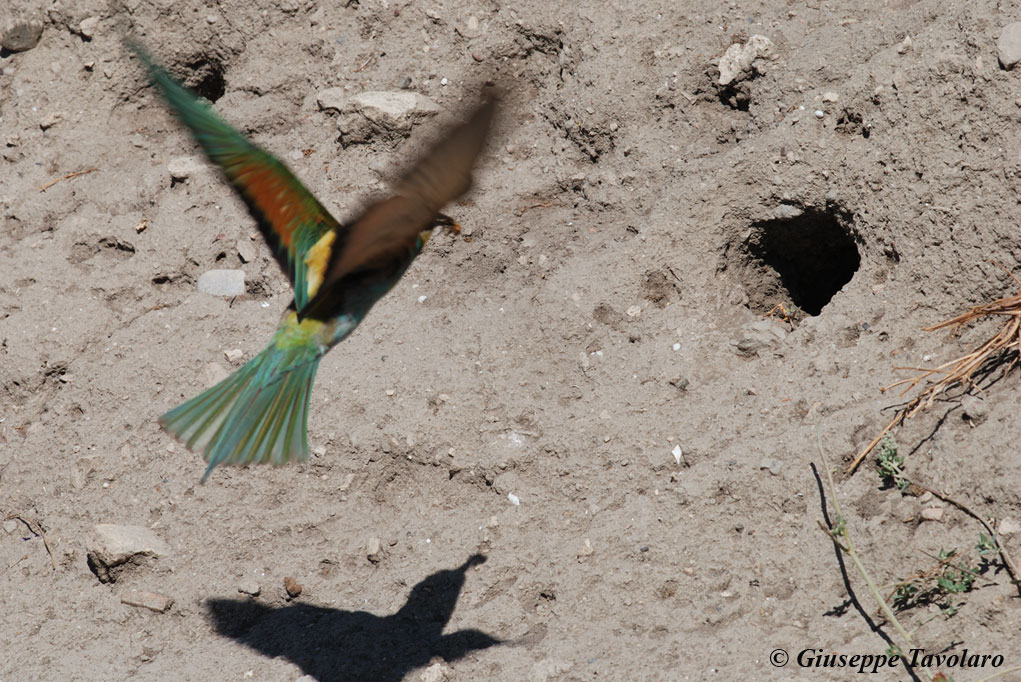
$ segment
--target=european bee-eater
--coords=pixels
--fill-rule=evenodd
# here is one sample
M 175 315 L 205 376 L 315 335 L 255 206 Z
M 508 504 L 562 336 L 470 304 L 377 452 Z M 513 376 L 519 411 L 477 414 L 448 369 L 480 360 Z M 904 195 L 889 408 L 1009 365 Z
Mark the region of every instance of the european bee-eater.
M 203 483 L 217 464 L 274 463 L 308 459 L 307 418 L 311 389 L 320 358 L 354 330 L 374 304 L 394 286 L 438 226 L 457 227 L 439 211 L 470 188 L 472 168 L 485 143 L 495 111 L 494 99 L 483 101 L 463 123 L 451 129 L 398 183 L 392 197 L 369 205 L 353 222 L 343 224 L 336 220 L 277 158 L 249 141 L 174 80 L 141 46 L 131 44 L 176 117 L 188 128 L 210 161 L 218 166 L 246 204 L 294 289 L 294 299 L 267 348 L 228 378 L 161 416 L 160 423 L 168 432 L 195 451 L 201 452 L 208 463 Z

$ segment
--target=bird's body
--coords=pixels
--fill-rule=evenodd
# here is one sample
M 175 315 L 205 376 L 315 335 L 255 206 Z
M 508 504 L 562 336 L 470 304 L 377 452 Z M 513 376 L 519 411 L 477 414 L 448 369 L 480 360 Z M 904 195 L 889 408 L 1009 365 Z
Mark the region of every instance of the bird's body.
M 307 413 L 312 384 L 321 357 L 355 329 L 376 302 L 396 284 L 437 227 L 454 224 L 438 211 L 469 188 L 473 164 L 484 144 L 494 111 L 492 100 L 481 105 L 465 123 L 453 129 L 401 179 L 392 197 L 370 205 L 350 224 L 339 223 L 274 156 L 255 146 L 178 84 L 139 45 L 132 45 L 177 118 L 187 126 L 210 160 L 220 168 L 247 205 L 294 288 L 295 297 L 268 346 L 228 378 L 159 418 L 164 428 L 190 448 L 202 452 L 209 466 L 203 479 L 220 463 L 273 462 L 307 459 Z

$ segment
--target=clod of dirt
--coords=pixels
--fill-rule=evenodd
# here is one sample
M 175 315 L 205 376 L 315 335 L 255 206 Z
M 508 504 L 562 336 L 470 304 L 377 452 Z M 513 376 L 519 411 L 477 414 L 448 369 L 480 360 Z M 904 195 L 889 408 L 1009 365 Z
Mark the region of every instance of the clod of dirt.
M 87 553 L 87 560 L 90 570 L 104 583 L 115 582 L 120 571 L 113 570 L 130 563 L 138 563 L 143 557 L 157 557 L 169 555 L 169 547 L 148 528 L 137 526 L 126 526 L 110 524 L 98 524 L 95 529 L 95 536 Z
M 1014 22 L 1004 26 L 997 42 L 997 53 L 999 62 L 1003 69 L 1008 70 L 1012 70 L 1021 60 L 1021 22 Z
M 261 592 L 261 588 L 258 583 L 253 580 L 245 580 L 238 584 L 237 589 L 239 593 L 246 594 L 253 597 L 257 597 Z
M 228 297 L 239 296 L 245 294 L 245 273 L 241 270 L 215 269 L 203 273 L 198 279 L 198 291 L 216 296 Z
M 287 576 L 283 581 L 285 590 L 288 598 L 291 599 L 297 598 L 302 592 L 303 588 L 301 584 L 296 581 L 293 577 Z
M 377 537 L 373 537 L 368 540 L 366 547 L 366 556 L 369 561 L 374 564 L 379 563 L 382 557 L 381 540 Z
M 0 42 L 0 48 L 8 52 L 20 52 L 29 50 L 35 47 L 39 42 L 43 28 L 42 22 L 35 20 L 22 21 L 16 20 L 10 20 L 4 25 Z
M 753 36 L 744 44 L 732 44 L 721 57 L 719 61 L 720 76 L 717 82 L 721 85 L 730 85 L 753 78 L 762 71 L 762 60 L 775 58 L 772 43 L 767 37 L 758 34 Z
M 121 597 L 121 603 L 127 605 L 146 608 L 159 613 L 164 613 L 172 606 L 174 602 L 173 598 L 167 595 L 151 592 L 133 590 Z
M 319 93 L 316 100 L 323 111 L 335 110 L 341 113 L 338 125 L 344 145 L 365 143 L 377 136 L 393 139 L 406 136 L 415 124 L 422 119 L 434 116 L 442 111 L 441 107 L 428 97 L 412 91 L 391 91 L 366 92 L 347 97 L 340 88 L 332 88 Z

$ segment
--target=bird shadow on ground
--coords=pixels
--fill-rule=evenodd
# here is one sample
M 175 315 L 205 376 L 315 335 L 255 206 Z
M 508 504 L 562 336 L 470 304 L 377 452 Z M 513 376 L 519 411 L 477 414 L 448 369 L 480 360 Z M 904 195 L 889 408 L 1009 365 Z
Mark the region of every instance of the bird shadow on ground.
M 236 640 L 268 657 L 286 657 L 320 682 L 347 680 L 371 680 L 383 682 L 399 682 L 413 669 L 426 665 L 436 656 L 452 662 L 474 651 L 503 643 L 479 630 L 468 629 L 442 634 L 454 610 L 469 568 L 485 562 L 486 557 L 475 554 L 456 569 L 435 572 L 414 586 L 405 605 L 393 615 L 377 616 L 364 611 L 352 611 L 301 604 L 273 607 L 248 599 L 213 599 L 207 603 L 216 632 Z

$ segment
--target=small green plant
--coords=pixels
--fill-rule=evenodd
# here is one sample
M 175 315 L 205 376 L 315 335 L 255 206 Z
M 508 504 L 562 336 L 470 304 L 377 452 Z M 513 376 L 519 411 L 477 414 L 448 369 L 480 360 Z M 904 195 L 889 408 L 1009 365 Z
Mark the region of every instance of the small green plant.
M 892 601 L 892 605 L 899 610 L 903 610 L 909 607 L 920 589 L 918 585 L 910 582 L 904 582 L 897 585 Z
M 893 593 L 889 598 L 891 605 L 899 611 L 904 611 L 915 607 L 929 604 L 938 606 L 946 617 L 950 617 L 957 614 L 960 604 L 954 602 L 952 595 L 967 593 L 973 589 L 975 580 L 981 567 L 972 568 L 953 561 L 960 558 L 956 549 L 946 550 L 941 549 L 937 555 L 932 557 L 938 561 L 936 566 L 920 572 L 896 584 Z
M 888 485 L 896 485 L 901 492 L 905 491 L 910 483 L 904 472 L 904 457 L 899 452 L 897 443 L 893 437 L 887 434 L 880 441 L 877 454 L 877 470 L 884 483 Z
M 984 559 L 989 557 L 998 555 L 999 549 L 996 542 L 991 538 L 982 532 L 979 536 L 979 540 L 976 546 L 980 556 Z
M 963 593 L 968 592 L 972 589 L 976 575 L 971 569 L 965 569 L 956 572 L 952 570 L 948 570 L 942 575 L 937 578 L 937 585 L 944 594 Z
M 846 527 L 845 520 L 838 514 L 835 521 L 830 529 L 830 533 L 835 536 L 842 536 L 846 534 Z

